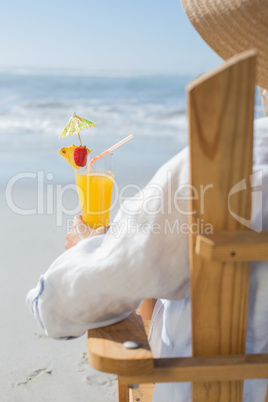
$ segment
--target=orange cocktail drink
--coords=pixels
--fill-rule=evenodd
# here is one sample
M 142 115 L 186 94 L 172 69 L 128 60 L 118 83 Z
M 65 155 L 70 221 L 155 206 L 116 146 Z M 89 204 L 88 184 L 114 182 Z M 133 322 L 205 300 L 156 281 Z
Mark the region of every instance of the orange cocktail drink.
M 108 227 L 113 188 L 114 178 L 114 174 L 110 169 L 112 155 L 110 154 L 100 160 L 95 162 L 90 169 L 87 167 L 83 169 L 80 169 L 75 172 L 75 177 L 79 199 L 82 214 L 82 218 L 85 224 L 95 229 L 102 226 Z

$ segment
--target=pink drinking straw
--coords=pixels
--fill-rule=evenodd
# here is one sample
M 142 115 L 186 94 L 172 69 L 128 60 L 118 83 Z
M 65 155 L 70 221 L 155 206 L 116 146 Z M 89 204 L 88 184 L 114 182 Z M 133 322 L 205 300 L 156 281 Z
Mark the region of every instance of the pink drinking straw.
M 92 159 L 89 164 L 88 169 L 89 173 L 91 170 L 92 165 L 95 161 L 100 159 L 114 150 L 125 143 L 126 142 L 133 138 L 133 135 L 131 134 L 120 141 L 108 149 L 103 152 L 99 155 L 93 158 Z

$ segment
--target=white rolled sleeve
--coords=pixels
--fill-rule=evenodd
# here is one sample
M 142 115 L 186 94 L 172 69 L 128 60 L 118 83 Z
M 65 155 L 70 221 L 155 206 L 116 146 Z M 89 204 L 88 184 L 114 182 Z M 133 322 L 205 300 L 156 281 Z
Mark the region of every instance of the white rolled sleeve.
M 188 252 L 188 196 L 189 190 L 188 181 L 189 161 L 187 148 L 163 165 L 144 189 L 122 204 L 118 213 L 107 234 L 84 240 L 59 256 L 44 275 L 42 292 L 32 291 L 28 294 L 28 303 L 34 305 L 33 311 L 49 336 L 55 338 L 77 337 L 83 334 L 86 330 L 107 325 L 122 320 L 132 311 L 136 309 L 144 298 L 165 298 L 179 300 L 189 296 L 190 290 Z

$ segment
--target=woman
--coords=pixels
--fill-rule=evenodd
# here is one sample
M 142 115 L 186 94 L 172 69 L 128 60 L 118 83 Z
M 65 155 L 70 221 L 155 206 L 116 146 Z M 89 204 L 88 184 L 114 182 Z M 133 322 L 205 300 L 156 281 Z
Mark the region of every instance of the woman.
M 80 336 L 88 329 L 104 326 L 122 320 L 132 311 L 136 309 L 144 298 L 155 298 L 159 299 L 154 310 L 149 336 L 150 344 L 155 357 L 182 356 L 191 356 L 190 299 L 190 287 L 188 253 L 188 233 L 180 229 L 188 222 L 188 203 L 189 157 L 187 148 L 159 169 L 149 184 L 134 198 L 130 199 L 123 204 L 108 232 L 100 234 L 85 227 L 79 216 L 75 218 L 73 227 L 67 237 L 66 252 L 57 259 L 41 279 L 37 287 L 28 294 L 28 301 L 33 311 L 48 335 L 53 338 L 66 338 Z M 198 2 L 191 0 L 182 0 L 183 5 L 192 23 L 210 45 L 224 58 L 253 47 L 259 50 L 257 77 L 257 84 L 268 89 L 267 59 L 267 43 L 263 40 L 268 37 L 267 20 L 268 5 L 264 2 L 250 1 L 215 0 L 213 8 L 211 0 L 202 0 Z M 247 353 L 268 353 L 267 331 L 268 327 L 267 317 L 268 303 L 267 291 L 268 279 L 267 262 L 254 263 L 250 276 L 249 320 L 246 349 Z M 263 194 L 262 205 L 255 206 L 252 216 L 253 228 L 261 212 L 263 229 L 268 231 L 268 119 L 261 119 L 255 122 L 254 153 L 254 169 L 263 171 Z M 186 402 L 191 401 L 191 384 L 187 383 L 176 384 L 157 384 L 155 388 L 154 401 Z M 267 387 L 267 380 L 245 381 L 244 392 L 244 401 L 264 401 Z M 179 201 L 170 203 L 174 199 L 175 193 Z M 238 31 L 243 40 L 238 40 Z

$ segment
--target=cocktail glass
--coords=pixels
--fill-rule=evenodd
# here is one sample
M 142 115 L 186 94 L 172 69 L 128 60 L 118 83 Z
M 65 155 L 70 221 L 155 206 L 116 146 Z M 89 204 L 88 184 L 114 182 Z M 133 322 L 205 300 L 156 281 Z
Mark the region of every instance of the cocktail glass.
M 112 167 L 112 154 L 109 153 L 94 161 L 91 167 L 87 166 L 75 171 L 75 178 L 82 215 L 82 219 L 84 223 L 94 229 L 104 226 L 105 227 L 109 227 L 109 219 L 113 188 L 114 178 L 114 173 Z M 90 159 L 88 165 L 92 159 L 92 154 L 90 154 Z

